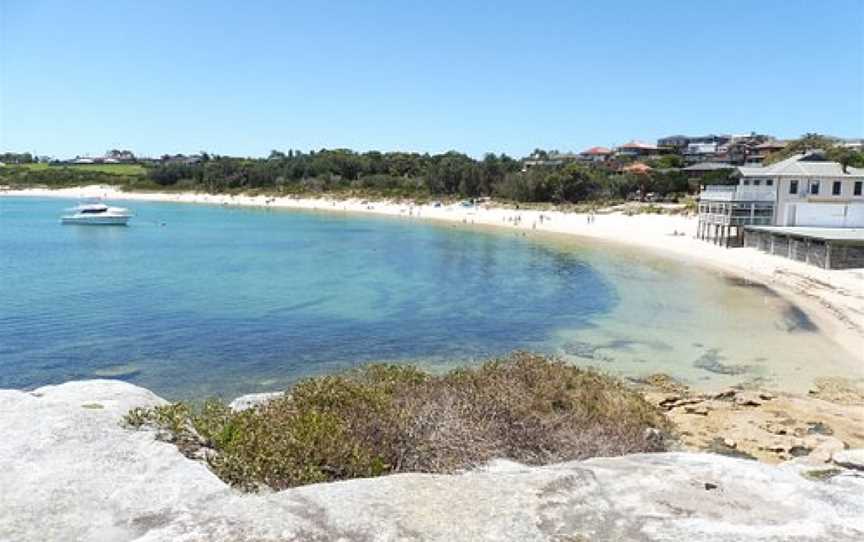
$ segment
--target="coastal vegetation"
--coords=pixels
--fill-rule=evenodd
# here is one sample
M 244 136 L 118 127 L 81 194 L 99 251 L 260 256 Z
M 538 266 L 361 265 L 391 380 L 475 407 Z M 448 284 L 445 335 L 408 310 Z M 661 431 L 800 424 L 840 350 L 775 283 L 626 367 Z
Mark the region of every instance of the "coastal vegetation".
M 197 406 L 181 403 L 130 411 L 124 421 L 129 426 L 155 428 L 189 457 L 203 457 L 221 480 L 251 492 L 264 486 L 279 489 L 305 484 L 402 472 L 450 473 L 483 464 L 494 458 L 507 458 L 527 464 L 537 465 L 591 457 L 662 451 L 671 426 L 662 413 L 621 381 L 590 369 L 575 368 L 561 361 L 527 353 L 516 353 L 506 358 L 490 361 L 476 368 L 464 368 L 436 376 L 409 366 L 372 364 L 347 373 L 304 379 L 285 393 L 249 409 L 237 411 L 214 399 Z
M 799 153 L 814 149 L 819 149 L 825 151 L 826 156 L 829 160 L 838 162 L 845 167 L 850 166 L 864 168 L 864 152 L 859 151 L 837 144 L 836 139 L 813 133 L 809 133 L 796 140 L 791 141 L 782 149 L 768 155 L 765 160 L 766 165 L 775 163 Z
M 572 161 L 560 164 L 553 163 L 525 168 L 522 162 L 505 155 L 488 154 L 479 160 L 454 151 L 436 155 L 402 152 L 373 152 L 359 153 L 345 149 L 322 150 L 306 152 L 290 150 L 286 153 L 274 151 L 266 158 L 243 158 L 203 154 L 193 160 L 170 159 L 156 165 L 120 164 L 96 164 L 59 166 L 36 163 L 8 164 L 0 169 L 0 183 L 15 186 L 43 186 L 59 188 L 89 184 L 115 185 L 127 190 L 200 191 L 211 193 L 246 192 L 275 195 L 334 195 L 412 199 L 489 197 L 523 203 L 553 203 L 557 204 L 619 201 L 632 194 L 652 192 L 660 196 L 674 199 L 697 189 L 680 170 L 664 168 L 671 159 L 663 157 L 649 173 L 637 174 L 617 171 L 614 164 L 590 164 Z M 538 149 L 535 154 L 549 154 Z
M 291 195 L 414 199 L 423 202 L 431 199 L 488 197 L 517 203 L 590 204 L 615 202 L 634 197 L 644 200 L 649 193 L 656 199 L 679 201 L 696 192 L 701 184 L 735 184 L 729 169 L 702 172 L 698 178 L 688 175 L 682 155 L 672 154 L 641 158 L 639 168 L 628 168 L 637 158 L 621 156 L 602 162 L 583 161 L 572 156 L 535 148 L 530 160 L 518 160 L 504 154 L 487 154 L 479 160 L 455 151 L 438 154 L 369 151 L 361 153 L 346 149 L 323 149 L 306 152 L 297 150 L 273 151 L 265 158 L 230 157 L 202 152 L 194 156 L 166 155 L 159 159 L 117 164 L 58 164 L 33 163 L 29 154 L 7 154 L 8 162 L 0 170 L 0 183 L 19 187 L 42 186 L 61 188 L 86 184 L 113 184 L 127 190 L 196 191 L 211 193 L 252 193 L 277 196 Z M 806 134 L 769 156 L 765 163 L 772 163 L 807 149 L 822 148 L 830 158 L 848 166 L 864 167 L 864 153 L 839 145 L 834 139 L 816 134 Z M 112 156 L 135 156 L 129 151 L 112 150 Z

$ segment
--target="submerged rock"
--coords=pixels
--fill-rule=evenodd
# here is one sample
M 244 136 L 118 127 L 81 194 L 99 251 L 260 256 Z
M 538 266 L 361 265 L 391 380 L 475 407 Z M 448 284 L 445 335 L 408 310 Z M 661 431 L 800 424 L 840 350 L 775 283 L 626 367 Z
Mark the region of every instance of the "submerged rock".
M 93 376 L 100 378 L 107 378 L 126 379 L 131 378 L 140 374 L 142 369 L 139 366 L 131 364 L 124 364 L 105 367 L 93 371 Z
M 284 392 L 260 392 L 241 396 L 233 400 L 229 405 L 230 408 L 236 411 L 246 410 L 267 402 L 280 396 L 284 395 Z
M 843 471 L 822 480 L 803 477 L 795 464 L 783 467 L 709 454 L 671 453 L 602 458 L 532 468 L 507 461 L 497 461 L 475 471 L 457 475 L 406 474 L 301 487 L 276 493 L 243 494 L 226 486 L 201 463 L 184 458 L 173 445 L 155 440 L 152 432 L 127 430 L 118 422 L 129 408 L 165 403 L 151 392 L 121 381 L 87 381 L 42 388 L 32 393 L 0 390 L 0 518 L 0 540 L 164 541 L 183 540 L 281 541 L 494 540 L 682 540 L 861 540 L 864 536 L 864 479 Z M 93 402 L 104 406 L 100 409 L 80 408 Z
M 725 375 L 740 375 L 748 372 L 751 368 L 746 365 L 726 364 L 721 361 L 726 358 L 720 354 L 718 349 L 709 349 L 692 363 L 696 367 L 713 373 Z

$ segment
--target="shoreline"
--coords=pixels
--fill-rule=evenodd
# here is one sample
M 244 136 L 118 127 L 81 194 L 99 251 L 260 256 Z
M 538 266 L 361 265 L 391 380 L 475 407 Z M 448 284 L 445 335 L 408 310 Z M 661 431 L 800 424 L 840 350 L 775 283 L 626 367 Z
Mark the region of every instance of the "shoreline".
M 417 205 L 411 203 L 354 199 L 310 198 L 193 193 L 143 192 L 124 192 L 112 186 L 89 185 L 81 187 L 57 189 L 32 188 L 4 191 L 0 196 L 83 198 L 96 197 L 114 200 L 188 203 L 366 214 L 446 222 L 453 224 L 487 226 L 529 234 L 550 233 L 624 245 L 683 261 L 765 285 L 801 308 L 813 321 L 823 334 L 839 346 L 859 358 L 864 342 L 864 270 L 826 270 L 747 248 L 726 249 L 695 238 L 696 217 L 681 215 L 636 214 L 629 216 L 617 211 L 595 213 L 590 224 L 587 213 L 512 209 L 496 206 L 493 201 L 474 207 L 463 207 L 459 204 Z

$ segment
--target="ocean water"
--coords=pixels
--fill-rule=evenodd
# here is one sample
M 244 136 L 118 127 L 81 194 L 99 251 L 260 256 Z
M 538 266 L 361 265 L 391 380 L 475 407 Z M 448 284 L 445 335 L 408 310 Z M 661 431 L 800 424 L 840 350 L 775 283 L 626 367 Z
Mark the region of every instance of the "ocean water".
M 660 371 L 707 388 L 748 381 L 790 389 L 805 389 L 816 376 L 856 376 L 854 360 L 821 335 L 803 312 L 769 291 L 675 261 L 624 249 L 560 237 L 526 236 L 507 230 L 484 229 L 386 217 L 165 203 L 128 202 L 137 215 L 128 227 L 60 226 L 58 216 L 73 200 L 7 197 L 0 199 L 0 388 L 28 388 L 82 378 L 122 378 L 170 398 L 226 397 L 284 388 L 298 378 L 335 371 L 368 361 L 414 362 L 435 371 L 471 363 L 519 349 L 553 353 L 579 363 L 635 378 Z

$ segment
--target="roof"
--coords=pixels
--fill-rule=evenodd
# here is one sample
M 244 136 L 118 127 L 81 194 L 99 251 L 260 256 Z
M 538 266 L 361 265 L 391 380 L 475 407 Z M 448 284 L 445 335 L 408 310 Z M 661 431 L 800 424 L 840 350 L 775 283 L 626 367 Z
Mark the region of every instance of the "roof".
M 755 146 L 756 149 L 761 149 L 778 148 L 776 149 L 784 148 L 788 143 L 784 142 L 773 140 L 775 141 L 767 141 L 762 143 Z
M 770 233 L 821 240 L 824 241 L 838 241 L 856 244 L 860 244 L 864 243 L 864 228 L 835 228 L 813 227 L 791 227 L 769 226 L 744 226 L 748 230 L 762 231 Z
M 634 140 L 618 147 L 626 149 L 628 148 L 643 149 L 658 149 L 658 147 L 654 145 L 649 144 L 636 140 Z
M 730 165 L 725 163 L 713 162 L 700 162 L 684 168 L 682 168 L 682 171 L 705 171 L 728 170 L 734 169 L 734 167 Z
M 610 149 L 604 147 L 596 146 L 582 152 L 581 155 L 605 155 L 613 153 Z
M 637 173 L 646 173 L 653 169 L 649 166 L 641 162 L 636 162 L 621 169 L 626 172 Z
M 769 166 L 755 167 L 738 167 L 739 173 L 744 177 L 815 177 L 864 178 L 864 169 L 848 167 L 845 174 L 840 163 L 829 161 L 815 161 L 812 154 L 797 154 Z

